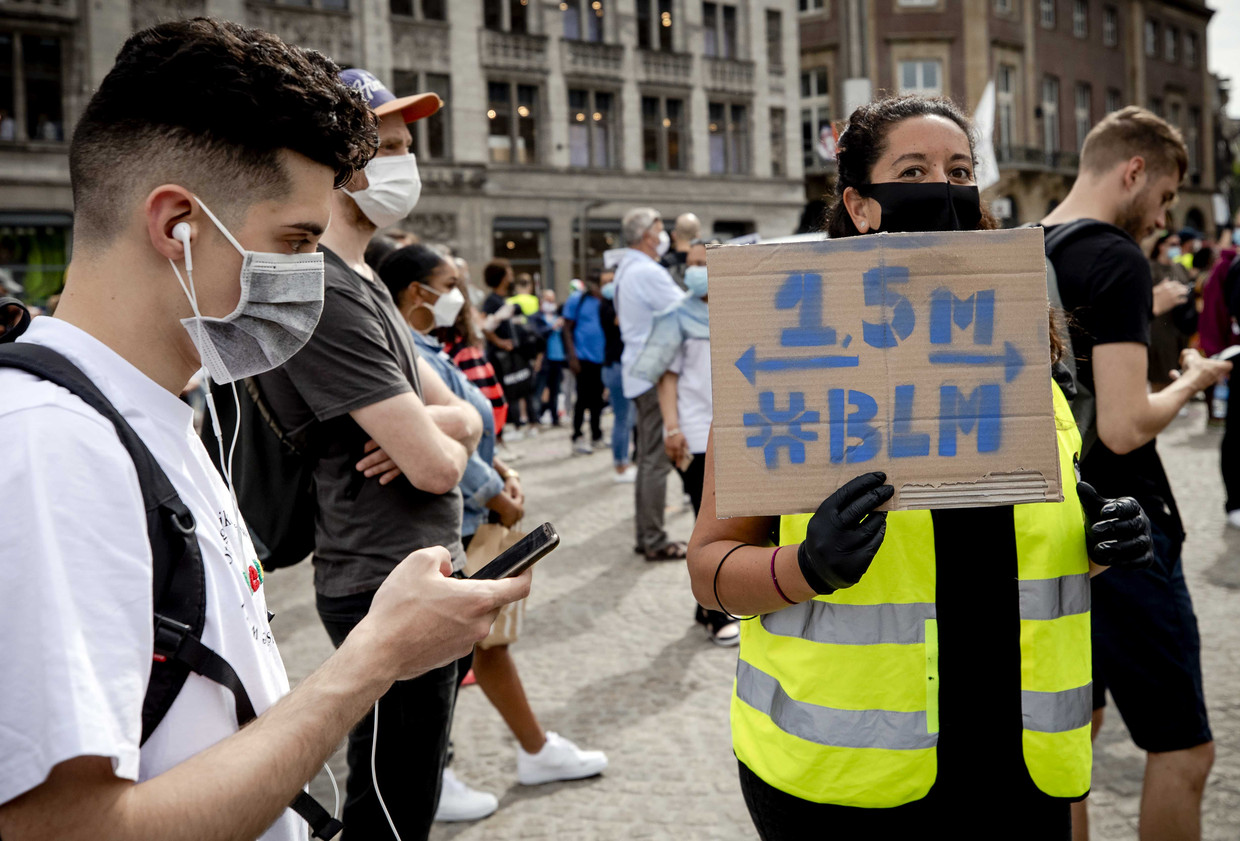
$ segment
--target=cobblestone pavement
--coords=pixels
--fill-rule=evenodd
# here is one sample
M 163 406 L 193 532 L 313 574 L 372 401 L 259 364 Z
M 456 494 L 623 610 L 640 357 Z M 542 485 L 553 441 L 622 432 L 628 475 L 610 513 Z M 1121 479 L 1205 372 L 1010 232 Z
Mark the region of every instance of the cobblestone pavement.
M 463 689 L 453 730 L 456 774 L 473 786 L 497 794 L 502 807 L 493 817 L 473 824 L 437 824 L 433 841 L 531 839 L 658 839 L 730 841 L 755 838 L 738 786 L 728 730 L 728 704 L 736 651 L 715 648 L 692 621 L 694 603 L 683 563 L 649 563 L 633 553 L 633 486 L 612 484 L 609 450 L 570 458 L 567 433 L 554 430 L 513 445 L 530 502 L 528 523 L 554 521 L 563 538 L 560 548 L 538 565 L 523 637 L 513 650 L 533 707 L 543 724 L 587 748 L 606 750 L 611 764 L 605 775 L 592 780 L 527 788 L 516 784 L 515 741 L 477 686 Z M 1240 831 L 1240 620 L 1240 532 L 1224 530 L 1217 457 L 1220 432 L 1203 430 L 1204 406 L 1196 403 L 1159 441 L 1188 529 L 1184 565 L 1201 623 L 1204 667 L 1218 757 L 1206 796 L 1205 839 L 1235 841 Z M 1135 840 L 1143 761 L 1113 708 L 1097 744 L 1091 817 L 1095 841 Z M 331 647 L 314 611 L 309 563 L 270 574 L 268 599 L 277 616 L 274 626 L 291 679 L 296 683 L 326 657 Z M 680 483 L 672 480 L 667 523 L 673 537 L 687 539 L 692 527 L 692 513 L 675 493 Z M 330 806 L 331 788 L 321 774 L 312 790 Z M 343 786 L 345 766 L 342 750 L 331 761 Z M 400 797 L 394 785 L 384 795 Z

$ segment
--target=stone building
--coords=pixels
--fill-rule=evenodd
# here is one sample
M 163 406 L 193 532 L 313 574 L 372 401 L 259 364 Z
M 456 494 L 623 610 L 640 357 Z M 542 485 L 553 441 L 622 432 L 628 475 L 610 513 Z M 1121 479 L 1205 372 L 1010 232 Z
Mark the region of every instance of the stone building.
M 820 141 L 832 122 L 841 129 L 851 109 L 879 91 L 946 94 L 972 113 L 992 78 L 996 86 L 995 145 L 1002 180 L 986 193 L 997 215 L 1009 226 L 1038 220 L 1066 194 L 1076 175 L 1079 149 L 1088 130 L 1104 115 L 1128 104 L 1145 105 L 1181 129 L 1189 148 L 1190 164 L 1173 221 L 1212 231 L 1214 220 L 1211 198 L 1217 187 L 1212 140 L 1215 136 L 1215 85 L 1206 66 L 1206 28 L 1212 13 L 1203 0 L 798 0 L 801 42 L 802 144 L 809 196 L 823 195 L 833 183 L 834 167 Z
M 26 284 L 33 299 L 57 288 L 69 250 L 72 213 L 66 150 L 75 120 L 129 32 L 167 18 L 207 14 L 265 28 L 294 43 L 322 50 L 344 65 L 364 65 L 398 93 L 436 90 L 448 104 L 439 114 L 416 125 L 415 146 L 424 182 L 422 202 L 402 226 L 430 240 L 449 243 L 475 264 L 500 255 L 562 289 L 580 273 L 583 253 L 590 267 L 600 266 L 603 250 L 618 245 L 620 216 L 638 203 L 655 206 L 668 218 L 690 209 L 702 218 L 706 233 L 784 235 L 795 229 L 803 200 L 803 173 L 796 139 L 798 19 L 794 0 L 182 0 L 5 0 L 0 5 L 0 263 Z

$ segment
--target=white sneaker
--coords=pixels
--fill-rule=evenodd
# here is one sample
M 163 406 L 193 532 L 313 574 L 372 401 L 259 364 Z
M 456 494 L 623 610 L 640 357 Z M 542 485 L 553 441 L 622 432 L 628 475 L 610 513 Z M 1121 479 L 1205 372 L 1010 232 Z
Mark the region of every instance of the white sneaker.
M 1240 509 L 1227 512 L 1227 523 L 1229 527 L 1240 529 Z
M 504 430 L 503 435 L 506 440 L 510 442 L 520 441 L 526 437 L 524 430 L 520 427 L 512 427 L 514 428 Z
M 573 455 L 591 455 L 593 451 L 592 447 L 583 438 L 578 441 L 573 443 L 572 449 Z
M 613 482 L 617 484 L 635 483 L 637 472 L 636 468 L 632 466 L 628 466 L 621 472 L 613 473 Z
M 457 778 L 451 768 L 444 768 L 441 794 L 434 820 L 441 822 L 455 822 L 479 820 L 493 814 L 498 808 L 498 800 L 494 795 L 473 789 Z
M 605 754 L 599 751 L 583 751 L 570 741 L 549 730 L 546 734 L 547 741 L 537 754 L 529 754 L 518 746 L 517 768 L 519 782 L 524 785 L 536 785 L 550 782 L 582 779 L 600 774 L 606 769 L 608 763 Z

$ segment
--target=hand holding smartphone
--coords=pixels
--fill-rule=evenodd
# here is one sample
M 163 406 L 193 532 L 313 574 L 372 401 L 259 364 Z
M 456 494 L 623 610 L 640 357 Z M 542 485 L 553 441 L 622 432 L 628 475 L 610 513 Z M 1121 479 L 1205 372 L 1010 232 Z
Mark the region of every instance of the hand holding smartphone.
M 519 575 L 557 547 L 560 541 L 559 535 L 550 523 L 544 523 L 523 538 L 470 577 L 477 580 L 491 580 L 512 577 Z

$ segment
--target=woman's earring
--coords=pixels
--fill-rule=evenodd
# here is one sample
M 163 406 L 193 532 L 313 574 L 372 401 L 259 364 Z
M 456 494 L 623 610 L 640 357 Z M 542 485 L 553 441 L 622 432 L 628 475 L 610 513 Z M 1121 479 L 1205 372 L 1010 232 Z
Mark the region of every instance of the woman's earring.
M 858 225 L 858 229 L 861 231 L 865 231 L 869 225 L 865 220 L 861 220 Z

